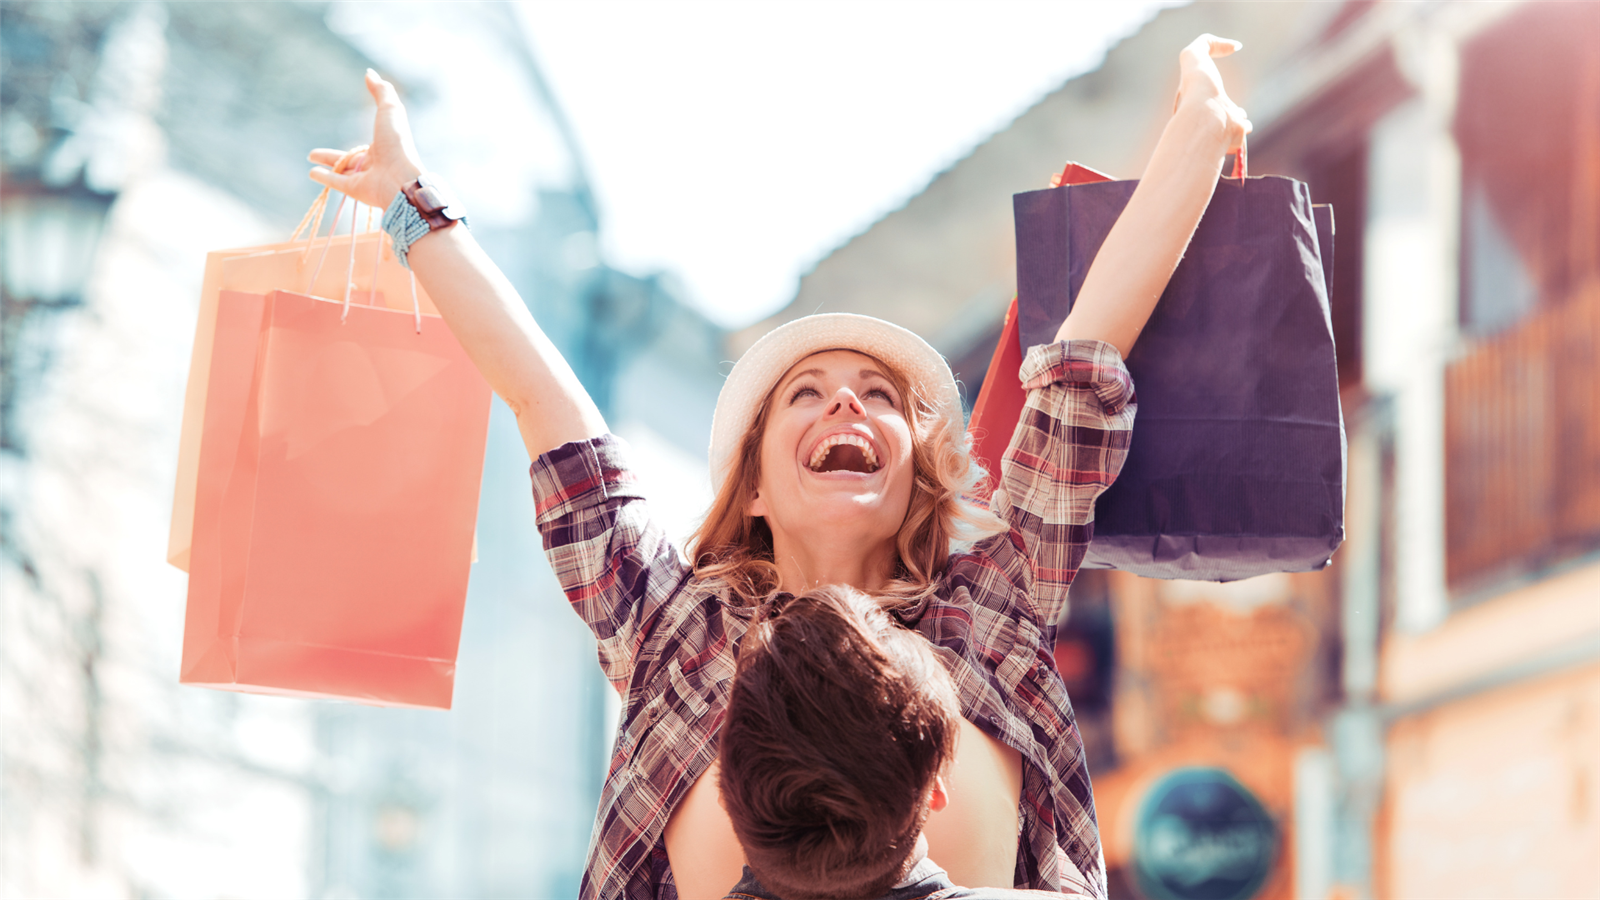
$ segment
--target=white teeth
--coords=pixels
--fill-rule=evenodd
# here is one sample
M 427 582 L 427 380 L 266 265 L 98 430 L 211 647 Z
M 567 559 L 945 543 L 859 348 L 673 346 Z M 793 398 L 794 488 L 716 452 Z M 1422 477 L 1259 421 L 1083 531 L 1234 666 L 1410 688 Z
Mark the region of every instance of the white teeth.
M 826 458 L 828 453 L 833 447 L 843 444 L 847 444 L 859 448 L 864 455 L 869 467 L 874 470 L 878 467 L 878 462 L 871 443 L 864 438 L 853 434 L 839 433 L 827 437 L 816 448 L 809 463 L 810 468 L 816 470 Z

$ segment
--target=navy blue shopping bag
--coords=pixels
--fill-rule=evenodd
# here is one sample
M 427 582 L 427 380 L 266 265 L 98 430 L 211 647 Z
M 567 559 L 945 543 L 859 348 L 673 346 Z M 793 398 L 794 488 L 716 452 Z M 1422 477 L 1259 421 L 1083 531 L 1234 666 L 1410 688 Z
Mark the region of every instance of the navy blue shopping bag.
M 1097 501 L 1094 534 L 1083 566 L 1119 569 L 1150 577 L 1227 581 L 1271 573 L 1323 569 L 1343 539 L 1345 444 L 1328 299 L 1332 268 L 1332 209 L 1311 204 L 1307 185 L 1285 177 L 1221 179 L 1195 235 L 1127 361 L 1139 404 L 1128 459 L 1118 479 Z M 1135 181 L 1108 181 L 1016 194 L 1014 200 L 1017 241 L 1019 334 L 1022 348 L 1050 342 L 1070 309 L 1101 244 L 1134 191 Z

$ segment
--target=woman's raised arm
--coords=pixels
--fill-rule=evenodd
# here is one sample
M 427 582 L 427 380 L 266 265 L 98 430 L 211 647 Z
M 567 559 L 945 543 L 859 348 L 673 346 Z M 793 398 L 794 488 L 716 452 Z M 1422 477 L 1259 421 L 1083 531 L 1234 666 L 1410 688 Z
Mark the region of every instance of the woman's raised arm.
M 599 436 L 608 430 L 602 415 L 564 358 L 535 322 L 516 290 L 463 226 L 453 225 L 418 239 L 409 249 L 408 262 L 450 328 L 489 384 L 514 412 L 528 453 L 533 458 L 564 443 Z M 325 149 L 313 150 L 311 178 L 360 202 L 383 209 L 405 185 L 410 184 L 423 170 L 412 140 L 405 110 L 393 86 L 369 69 L 365 83 L 377 104 L 373 142 L 344 174 L 330 169 L 344 153 Z
M 1113 344 L 1125 359 L 1164 290 L 1213 194 L 1225 155 L 1240 148 L 1252 127 L 1245 113 L 1227 96 L 1212 58 L 1232 54 L 1243 45 L 1207 34 L 1196 39 L 1179 53 L 1180 81 L 1176 106 L 1137 188 L 1098 252 L 1072 310 L 1057 332 L 1057 339 L 1097 339 Z

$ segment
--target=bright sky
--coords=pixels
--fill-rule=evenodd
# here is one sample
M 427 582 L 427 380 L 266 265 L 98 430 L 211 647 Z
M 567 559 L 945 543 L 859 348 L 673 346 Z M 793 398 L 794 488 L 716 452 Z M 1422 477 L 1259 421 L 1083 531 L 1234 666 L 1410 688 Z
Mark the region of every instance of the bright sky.
M 527 2 L 520 7 L 538 59 L 577 135 L 601 209 L 603 255 L 612 265 L 638 273 L 665 269 L 680 277 L 690 301 L 724 326 L 748 325 L 792 300 L 799 276 L 834 248 L 921 190 L 931 179 L 1061 83 L 1097 65 L 1108 48 L 1174 0 L 988 0 L 877 0 L 873 2 L 684 0 L 668 2 Z

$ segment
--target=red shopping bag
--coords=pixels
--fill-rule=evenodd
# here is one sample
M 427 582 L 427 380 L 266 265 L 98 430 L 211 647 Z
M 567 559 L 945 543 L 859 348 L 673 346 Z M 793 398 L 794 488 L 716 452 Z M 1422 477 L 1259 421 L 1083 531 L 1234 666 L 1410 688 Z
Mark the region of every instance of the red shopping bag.
M 489 388 L 440 318 L 423 316 L 420 332 L 412 312 L 338 303 L 283 291 L 262 294 L 222 291 L 218 297 L 199 456 L 181 682 L 242 691 L 349 699 L 372 704 L 449 708 L 472 546 L 490 403 Z
M 969 421 L 969 432 L 972 442 L 972 453 L 989 474 L 989 481 L 982 489 L 986 498 L 999 480 L 1001 459 L 1011 440 L 1025 402 L 1019 374 L 1025 349 L 1021 346 L 1016 301 L 1014 297 L 1005 316 L 1001 333 Z M 1088 167 L 1070 161 L 1060 175 L 1052 178 L 1051 186 L 1092 183 L 1111 180 L 1110 176 Z

